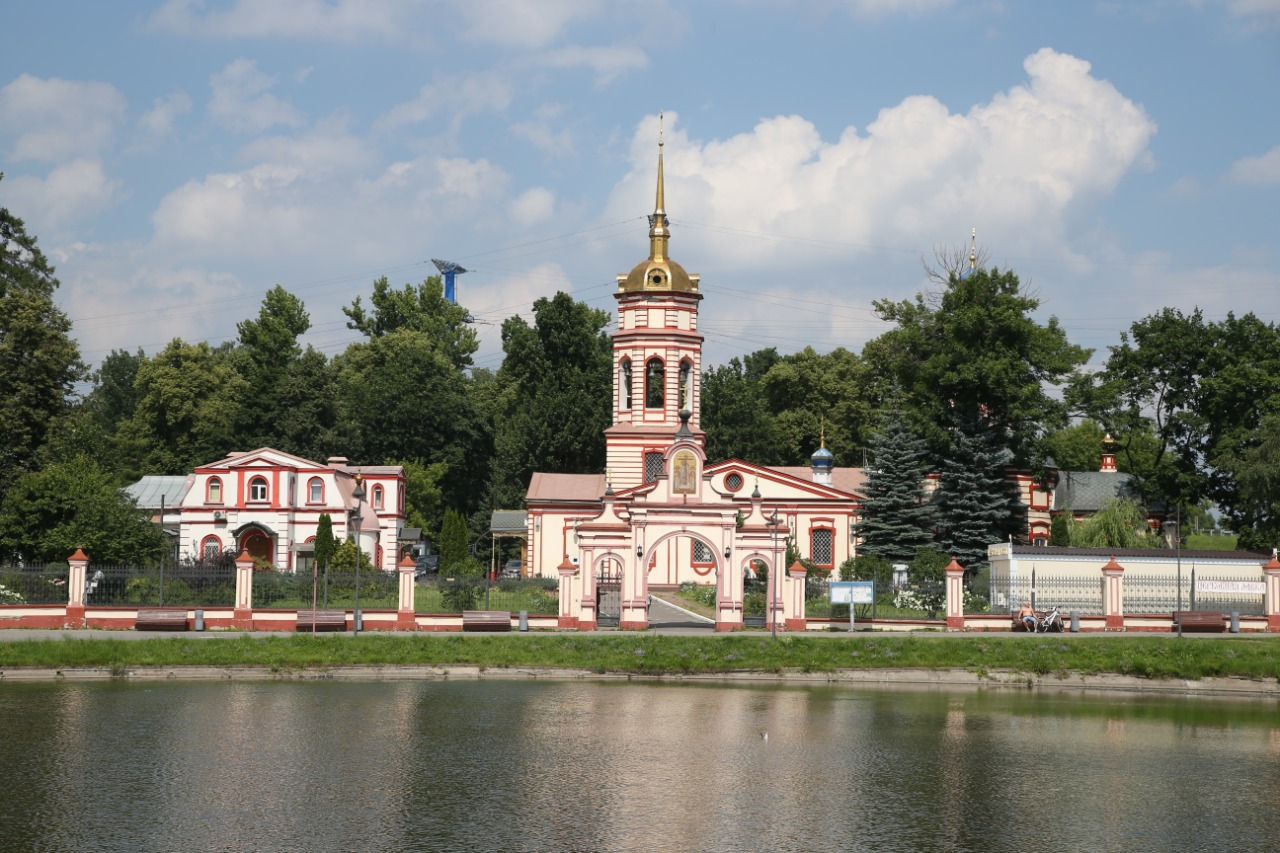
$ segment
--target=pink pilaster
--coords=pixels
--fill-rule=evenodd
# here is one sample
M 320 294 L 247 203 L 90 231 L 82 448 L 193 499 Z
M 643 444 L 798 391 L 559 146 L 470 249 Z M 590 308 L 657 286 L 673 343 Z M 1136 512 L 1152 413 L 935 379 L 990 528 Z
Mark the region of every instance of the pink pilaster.
M 397 565 L 399 580 L 399 596 L 396 625 L 396 630 L 403 631 L 409 631 L 416 630 L 415 595 L 415 576 L 416 564 L 407 554 Z
M 945 580 L 945 591 L 946 625 L 949 630 L 960 630 L 964 628 L 963 596 L 963 585 L 964 569 L 953 556 L 952 561 L 944 568 Z
M 579 629 L 590 630 L 594 629 L 594 608 L 591 612 L 593 619 L 589 627 L 583 628 L 581 620 L 581 611 L 578 606 L 579 602 L 576 596 L 574 580 L 579 568 L 566 555 L 563 562 L 558 566 L 559 582 L 559 610 L 558 627 L 564 629 Z
M 85 603 L 84 598 L 85 592 L 87 567 L 89 559 L 79 547 L 69 559 L 68 600 L 66 611 L 65 626 L 69 628 L 85 628 Z
M 1280 560 L 1273 554 L 1271 560 L 1262 567 L 1265 585 L 1264 592 L 1264 604 L 1267 621 L 1267 631 L 1274 633 L 1280 632 Z
M 803 631 L 807 628 L 804 600 L 807 571 L 804 565 L 798 560 L 787 569 L 788 586 L 784 593 L 784 621 L 783 626 L 785 630 Z
M 245 548 L 235 560 L 236 570 L 236 595 L 231 627 L 242 629 L 252 629 L 252 593 L 254 561 Z
M 1105 630 L 1112 631 L 1123 631 L 1125 627 L 1124 623 L 1123 602 L 1123 587 L 1122 578 L 1124 570 L 1116 561 L 1114 555 L 1102 569 L 1104 579 L 1103 592 L 1103 607 L 1105 619 Z

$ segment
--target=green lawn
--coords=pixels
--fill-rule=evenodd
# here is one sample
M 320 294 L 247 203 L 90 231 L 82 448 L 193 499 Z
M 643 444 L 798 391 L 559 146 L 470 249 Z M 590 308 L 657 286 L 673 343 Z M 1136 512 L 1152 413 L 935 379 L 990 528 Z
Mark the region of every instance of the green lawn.
M 775 640 L 760 631 L 695 637 L 646 634 L 587 635 L 533 632 L 504 635 L 303 635 L 214 639 L 187 637 L 127 640 L 92 634 L 63 641 L 41 639 L 0 642 L 0 667 L 101 667 L 118 671 L 141 666 L 258 666 L 284 670 L 317 669 L 347 665 L 371 666 L 469 664 L 487 667 L 555 667 L 597 672 L 650 674 L 802 671 L 806 672 L 890 668 L 961 669 L 980 674 L 995 671 L 1061 675 L 1112 673 L 1153 678 L 1198 679 L 1215 675 L 1280 680 L 1280 637 L 1072 636 L 973 635 L 959 636 L 821 636 L 784 635 Z

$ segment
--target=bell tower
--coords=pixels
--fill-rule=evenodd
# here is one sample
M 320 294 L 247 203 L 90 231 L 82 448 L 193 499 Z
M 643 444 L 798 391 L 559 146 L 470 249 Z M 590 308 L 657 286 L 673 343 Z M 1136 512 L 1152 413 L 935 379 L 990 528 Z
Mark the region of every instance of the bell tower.
M 625 489 L 653 481 L 663 471 L 664 455 L 677 436 L 687 440 L 690 433 L 700 445 L 705 445 L 705 434 L 699 427 L 701 356 L 703 337 L 698 331 L 699 275 L 690 275 L 668 255 L 669 231 L 664 198 L 663 140 L 660 126 L 655 209 L 649 217 L 649 256 L 625 275 L 617 276 L 618 326 L 613 339 L 614 388 L 612 425 L 606 429 L 607 464 L 613 486 Z

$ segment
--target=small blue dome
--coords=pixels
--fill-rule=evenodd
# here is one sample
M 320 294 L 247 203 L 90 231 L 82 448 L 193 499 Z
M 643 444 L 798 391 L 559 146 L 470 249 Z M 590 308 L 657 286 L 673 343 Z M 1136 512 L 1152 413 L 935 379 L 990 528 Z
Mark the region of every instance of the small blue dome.
M 824 447 L 819 448 L 811 457 L 811 465 L 815 468 L 832 468 L 834 465 L 834 457 L 832 453 Z

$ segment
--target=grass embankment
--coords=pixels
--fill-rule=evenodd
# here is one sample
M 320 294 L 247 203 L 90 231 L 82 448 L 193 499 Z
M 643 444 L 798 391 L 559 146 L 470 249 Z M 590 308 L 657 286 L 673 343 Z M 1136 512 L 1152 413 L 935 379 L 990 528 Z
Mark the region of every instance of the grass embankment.
M 1194 679 L 1229 676 L 1280 680 L 1280 638 L 1076 637 L 979 636 L 831 637 L 784 636 L 773 642 L 768 635 L 751 633 L 702 637 L 645 635 L 589 636 L 533 633 L 496 636 L 453 635 L 449 636 L 337 635 L 125 640 L 106 637 L 56 641 L 39 639 L 0 643 L 0 668 L 109 668 L 114 672 L 141 667 L 207 666 L 216 667 L 254 666 L 286 671 L 354 666 L 375 666 L 468 664 L 491 668 L 520 667 L 566 668 L 600 673 L 671 674 L 750 672 L 834 672 L 839 670 L 905 668 L 958 669 L 981 674 L 998 671 L 1041 674 L 1116 674 L 1155 678 Z

